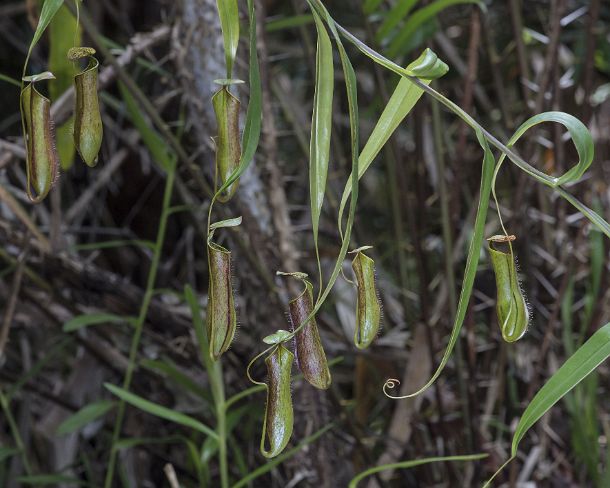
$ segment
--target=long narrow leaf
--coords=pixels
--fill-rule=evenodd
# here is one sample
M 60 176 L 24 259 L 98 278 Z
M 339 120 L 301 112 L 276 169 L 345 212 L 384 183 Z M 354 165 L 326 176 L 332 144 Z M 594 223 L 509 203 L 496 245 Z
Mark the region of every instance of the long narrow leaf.
M 378 43 L 383 43 L 383 41 L 392 31 L 410 12 L 417 2 L 417 0 L 405 0 L 397 2 L 396 3 L 393 8 L 388 11 L 383 22 L 380 26 L 375 36 Z
M 78 430 L 104 415 L 112 409 L 116 403 L 106 400 L 89 404 L 81 409 L 77 412 L 66 419 L 59 425 L 56 431 L 56 435 L 64 435 L 74 432 Z
M 226 79 L 232 78 L 233 65 L 237 50 L 239 39 L 239 21 L 237 0 L 217 0 L 217 4 L 223 37 L 225 55 L 226 69 Z
M 334 84 L 334 73 L 332 44 L 325 27 L 318 14 L 314 10 L 313 14 L 318 36 L 316 58 L 316 77 L 311 128 L 309 177 L 313 238 L 319 270 L 320 266 L 318 244 L 318 232 L 320 215 L 324 199 L 329 163 L 330 146 L 332 127 L 332 111 Z
M 436 0 L 428 5 L 419 9 L 409 16 L 403 27 L 399 30 L 397 34 L 392 40 L 387 50 L 387 54 L 391 59 L 401 54 L 402 49 L 408 42 L 418 28 L 427 21 L 435 16 L 441 11 L 453 5 L 473 3 L 481 4 L 481 0 Z
M 389 395 L 385 390 L 399 384 L 399 380 L 388 380 L 384 386 L 384 391 L 390 398 L 410 398 L 418 395 L 428 388 L 435 382 L 447 363 L 454 347 L 459 337 L 459 334 L 465 318 L 472 291 L 478 265 L 481 247 L 483 241 L 486 216 L 489 205 L 495 160 L 487 142 L 481 133 L 477 132 L 478 141 L 484 151 L 483 163 L 479 198 L 479 202 L 474 225 L 474 229 L 469 248 L 463 282 L 453 327 L 449 341 L 439 365 L 433 375 L 423 386 L 413 393 L 402 396 Z
M 39 21 L 33 37 L 29 47 L 24 66 L 24 76 L 31 53 L 33 49 L 40 39 L 45 30 L 63 3 L 64 0 L 45 0 L 41 10 Z
M 56 486 L 60 484 L 67 484 L 73 486 L 89 486 L 91 484 L 70 476 L 55 474 L 44 474 L 40 475 L 22 476 L 17 478 L 17 481 L 23 485 L 32 486 L 44 486 L 49 485 Z
M 424 93 L 422 89 L 414 84 L 408 78 L 401 78 L 397 86 L 377 122 L 358 159 L 358 178 L 360 179 L 368 169 L 390 137 L 419 100 Z M 437 78 L 446 73 L 447 67 L 431 50 L 426 49 L 421 56 L 407 67 L 407 71 L 411 73 L 417 73 L 431 78 L 421 80 L 425 85 L 429 84 L 432 78 Z M 351 192 L 351 175 L 345 186 L 341 199 L 338 217 L 338 225 L 340 230 L 345 206 Z
M 64 332 L 72 332 L 79 329 L 93 325 L 108 323 L 120 323 L 131 322 L 134 318 L 121 316 L 113 314 L 103 313 L 96 313 L 92 314 L 86 314 L 75 317 L 64 324 L 63 329 Z
M 488 141 L 502 152 L 502 156 L 507 156 L 517 166 L 540 182 L 556 190 L 560 195 L 581 212 L 601 231 L 610 239 L 610 224 L 594 211 L 590 209 L 570 195 L 559 185 L 564 183 L 580 171 L 573 168 L 559 178 L 548 175 L 534 167 L 487 131 L 474 119 L 457 105 L 426 84 L 414 74 L 407 71 L 369 47 L 348 31 L 335 22 L 330 15 L 326 12 L 326 22 L 332 22 L 337 30 L 363 53 L 378 64 L 399 75 L 410 80 L 458 116 L 474 130 L 483 134 Z M 320 10 L 327 11 L 319 0 L 309 0 Z
M 557 402 L 577 385 L 610 356 L 610 322 L 593 334 L 553 375 L 536 394 L 524 412 L 518 424 L 513 437 L 511 449 L 511 457 L 493 476 L 485 485 L 486 488 L 505 465 L 516 457 L 519 444 L 529 429 Z
M 218 438 L 217 433 L 199 421 L 191 417 L 149 401 L 112 384 L 106 383 L 103 385 L 112 393 L 126 402 L 148 413 L 175 423 L 180 424 L 200 432 L 214 438 Z
M 358 171 L 359 137 L 359 123 L 357 97 L 357 85 L 355 73 L 335 25 L 324 6 L 320 4 L 319 15 L 324 19 L 332 34 L 338 49 L 344 75 L 347 95 L 350 126 L 350 134 L 352 158 L 351 174 L 356 175 Z M 318 298 L 310 316 L 305 319 L 304 323 L 308 322 L 318 310 L 329 294 L 341 270 L 349 245 L 357 205 L 358 193 L 358 178 L 351 178 L 351 200 L 345 234 L 342 238 L 342 245 L 329 280 L 323 292 Z M 307 0 L 314 12 L 316 10 L 311 0 Z
M 371 468 L 360 473 L 350 481 L 348 488 L 356 488 L 359 482 L 365 478 L 379 472 L 392 469 L 409 469 L 420 465 L 438 462 L 461 461 L 470 461 L 482 459 L 488 456 L 485 454 L 474 454 L 472 455 L 463 455 L 440 457 L 435 457 L 412 460 L 388 464 Z

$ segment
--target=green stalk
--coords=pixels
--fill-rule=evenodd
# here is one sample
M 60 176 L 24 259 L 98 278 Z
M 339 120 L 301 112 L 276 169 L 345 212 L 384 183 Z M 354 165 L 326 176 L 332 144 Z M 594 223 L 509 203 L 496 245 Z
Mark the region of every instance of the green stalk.
M 164 192 L 162 210 L 155 245 L 154 251 L 144 296 L 137 319 L 130 349 L 129 360 L 122 387 L 129 391 L 136 365 L 136 358 L 144 324 L 154 292 L 154 287 L 159 266 L 165 235 L 175 177 L 176 167 L 175 163 L 168 169 Z M 104 484 L 105 488 L 111 488 L 114 476 L 116 461 L 116 451 L 115 447 L 120 435 L 125 411 L 125 403 L 122 399 L 119 403 L 112 438 L 112 444 L 107 472 Z
M 216 421 L 216 430 L 218 437 L 218 449 L 221 483 L 221 488 L 229 488 L 229 479 L 227 457 L 227 439 L 226 414 L 229 405 L 225 402 L 225 394 L 221 358 L 216 361 L 212 361 L 208 352 L 207 343 L 202 348 L 201 356 L 209 378 L 212 396 L 215 405 Z
M 19 429 L 14 417 L 11 412 L 9 402 L 1 389 L 0 392 L 0 404 L 9 425 L 13 439 L 17 448 L 20 452 L 24 469 L 27 475 L 31 475 L 32 473 L 30 465 L 27 456 L 25 447 L 19 431 Z
M 216 405 L 217 429 L 219 449 L 218 448 L 221 483 L 221 488 L 229 488 L 229 479 L 227 459 L 227 440 L 226 417 L 226 408 L 224 386 L 221 362 L 219 359 L 214 366 L 212 372 L 209 376 L 211 382 L 212 392 Z

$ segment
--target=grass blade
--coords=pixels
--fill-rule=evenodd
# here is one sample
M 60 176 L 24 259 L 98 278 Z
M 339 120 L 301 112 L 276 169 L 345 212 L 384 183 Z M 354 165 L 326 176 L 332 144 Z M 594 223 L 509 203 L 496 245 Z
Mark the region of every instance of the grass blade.
M 491 482 L 507 464 L 516 457 L 519 444 L 529 429 L 556 403 L 584 379 L 610 356 L 610 322 L 592 335 L 553 375 L 536 394 L 524 412 L 518 424 L 513 437 L 511 449 L 511 458 L 486 482 L 485 487 L 489 486 Z
M 70 476 L 55 474 L 43 474 L 39 475 L 23 476 L 17 478 L 18 482 L 24 485 L 31 485 L 35 486 L 40 485 L 44 486 L 49 485 L 56 486 L 60 484 L 68 484 L 72 486 L 89 486 L 91 484 Z
M 128 114 L 131 121 L 140 134 L 144 143 L 151 154 L 152 158 L 164 171 L 168 172 L 173 165 L 176 157 L 170 151 L 165 141 L 154 128 L 151 127 L 142 113 L 139 105 L 126 86 L 121 82 L 119 82 L 119 90 L 123 99 Z
M 401 2 L 397 2 L 387 13 L 383 22 L 380 26 L 375 36 L 377 42 L 382 44 L 384 40 L 392 31 L 410 12 L 417 2 L 417 0 L 406 0 Z
M 81 409 L 77 412 L 66 419 L 57 427 L 56 434 L 59 436 L 68 434 L 78 430 L 109 412 L 115 405 L 115 403 L 111 401 L 106 400 L 89 404 Z
M 79 329 L 93 325 L 108 323 L 119 323 L 132 322 L 134 318 L 121 316 L 113 314 L 101 313 L 96 313 L 94 314 L 87 314 L 78 316 L 70 320 L 64 324 L 63 329 L 64 332 L 72 332 Z
M 416 31 L 421 26 L 427 21 L 433 18 L 441 11 L 451 6 L 461 4 L 482 4 L 480 0 L 436 0 L 430 4 L 419 9 L 409 16 L 403 27 L 399 30 L 397 34 L 391 41 L 386 54 L 391 58 L 394 58 L 402 53 L 404 47 Z
M 463 455 L 440 457 L 434 457 L 400 462 L 382 465 L 368 469 L 360 473 L 351 480 L 347 488 L 356 488 L 359 482 L 365 478 L 381 471 L 392 469 L 407 469 L 426 464 L 437 462 L 460 461 L 470 461 L 482 459 L 488 456 L 486 454 L 474 454 L 470 455 Z
M 200 432 L 206 435 L 217 439 L 218 435 L 213 430 L 194 418 L 149 401 L 130 392 L 124 389 L 105 382 L 104 386 L 112 393 L 124 401 L 139 409 L 156 416 L 190 428 Z

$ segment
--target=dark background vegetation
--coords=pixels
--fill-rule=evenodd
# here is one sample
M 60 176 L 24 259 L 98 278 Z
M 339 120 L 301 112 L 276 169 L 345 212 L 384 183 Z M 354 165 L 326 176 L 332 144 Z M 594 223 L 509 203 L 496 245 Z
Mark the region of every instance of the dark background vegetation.
M 526 405 L 572 349 L 610 319 L 608 245 L 579 213 L 508 163 L 497 180 L 501 211 L 509 232 L 515 234 L 521 275 L 533 316 L 527 335 L 517 345 L 503 343 L 495 316 L 495 286 L 487 254 L 483 253 L 461 339 L 446 369 L 434 386 L 413 400 L 391 401 L 380 390 L 386 378 L 400 378 L 407 393 L 428 379 L 441 358 L 452 323 L 477 199 L 482 154 L 472 132 L 455 117 L 441 108 L 438 140 L 433 127 L 433 102 L 425 95 L 384 149 L 362 183 L 353 246 L 374 245 L 379 293 L 384 309 L 382 334 L 369 350 L 359 352 L 351 344 L 355 309 L 351 289 L 340 279 L 318 318 L 328 356 L 343 359 L 333 367 L 333 386 L 323 393 L 302 382 L 294 383 L 295 429 L 292 444 L 331 422 L 335 428 L 250 486 L 259 487 L 343 487 L 360 470 L 379 464 L 428 456 L 486 452 L 491 456 L 476 463 L 430 465 L 406 471 L 388 471 L 361 486 L 417 487 L 478 486 L 509 456 L 511 431 Z M 99 165 L 91 170 L 79 160 L 61 175 L 51 196 L 37 207 L 26 202 L 18 88 L 4 82 L 0 91 L 0 304 L 3 338 L 0 380 L 36 473 L 68 472 L 97 487 L 104 481 L 114 411 L 73 435 L 57 436 L 58 423 L 88 403 L 111 397 L 102 383 L 120 384 L 126 367 L 132 329 L 125 323 L 100 324 L 70 334 L 62 331 L 63 324 L 77 315 L 95 312 L 137 316 L 149 270 L 151 249 L 134 241 L 155 241 L 165 178 L 129 119 L 113 75 L 101 92 L 105 130 Z M 212 0 L 143 1 L 110 0 L 84 2 L 99 31 L 113 43 L 115 56 L 130 45 L 136 52 L 124 67 L 171 128 L 185 121 L 181 143 L 191 162 L 180 161 L 172 203 L 188 209 L 170 216 L 152 303 L 147 315 L 132 391 L 152 401 L 210 421 L 209 402 L 166 372 L 168 364 L 205 390 L 209 383 L 197 357 L 190 312 L 181 295 L 185 283 L 192 285 L 205 309 L 207 270 L 204 233 L 209 197 L 202 187 L 212 185 L 215 125 L 210 101 L 214 79 L 224 77 L 224 57 L 215 4 Z M 470 4 L 450 7 L 422 26 L 394 59 L 404 66 L 429 45 L 451 69 L 435 86 L 504 141 L 522 121 L 540 111 L 561 110 L 579 117 L 594 134 L 595 164 L 570 191 L 610 219 L 610 4 L 601 0 L 487 0 L 485 12 Z M 236 198 L 218 210 L 216 220 L 242 214 L 244 222 L 238 230 L 219 232 L 219 241 L 232 249 L 240 329 L 232 348 L 223 358 L 227 394 L 250 387 L 244 367 L 261 348 L 261 337 L 287 325 L 284 313 L 290 292 L 274 271 L 304 271 L 316 277 L 308 197 L 308 150 L 315 61 L 315 31 L 310 21 L 293 22 L 308 11 L 305 1 L 256 1 L 263 90 L 263 138 L 253 164 L 243 177 Z M 498 485 L 554 487 L 610 486 L 607 468 L 610 410 L 607 366 L 603 366 L 527 434 L 518 459 L 498 479 Z M 337 84 L 329 188 L 320 226 L 322 261 L 327 274 L 337 252 L 336 207 L 349 170 L 349 131 L 345 90 Z M 183 443 L 147 443 L 119 453 L 124 486 L 168 486 L 162 467 L 171 462 L 183 486 L 196 486 Z M 37 11 L 35 0 L 0 2 L 0 73 L 19 79 Z M 258 448 L 265 398 L 259 393 L 246 399 L 230 438 L 230 471 L 235 480 L 264 463 Z M 349 48 L 358 79 L 362 139 L 366 138 L 398 79 Z M 518 152 L 540 169 L 560 174 L 577 160 L 560 127 L 544 124 L 519 141 Z M 387 48 L 375 35 L 396 0 L 385 1 L 367 16 L 358 0 L 332 0 L 325 3 L 338 22 L 382 53 Z M 122 437 L 162 437 L 189 431 L 128 407 Z M 1 460 L 1 486 L 14 487 L 22 468 L 19 456 Z M 47 70 L 48 42 L 44 36 L 31 61 L 31 73 Z M 42 246 L 15 207 L 15 200 L 50 244 Z M 241 42 L 236 72 L 247 80 L 247 48 Z M 13 446 L 5 416 L 0 416 L 0 445 Z M 494 204 L 490 205 L 486 235 L 500 232 Z M 445 231 L 452 239 L 452 266 L 445 268 Z M 248 85 L 238 88 L 245 108 Z M 209 467 L 213 481 L 218 469 L 213 461 Z M 265 371 L 257 365 L 254 374 L 261 379 Z M 110 65 L 100 56 L 102 73 Z M 246 25 L 245 2 L 239 2 Z M 444 198 L 450 213 L 441 213 Z

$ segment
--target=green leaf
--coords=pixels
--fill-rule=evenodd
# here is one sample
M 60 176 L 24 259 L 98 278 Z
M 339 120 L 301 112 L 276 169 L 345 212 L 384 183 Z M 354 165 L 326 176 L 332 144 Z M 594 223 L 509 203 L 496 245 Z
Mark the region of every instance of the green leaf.
M 299 27 L 310 24 L 314 21 L 312 14 L 302 14 L 287 17 L 270 19 L 266 21 L 265 28 L 266 32 L 273 32 Z
M 4 461 L 6 459 L 14 456 L 20 453 L 20 450 L 16 448 L 2 447 L 0 447 L 0 462 Z
M 443 10 L 451 6 L 461 4 L 482 4 L 480 0 L 436 0 L 430 4 L 419 9 L 409 16 L 403 27 L 399 30 L 397 35 L 393 38 L 387 50 L 388 57 L 393 58 L 402 53 L 403 49 L 417 29 L 427 21 L 434 17 Z
M 0 73 L 0 80 L 13 85 L 20 88 L 21 87 L 21 83 L 16 79 L 4 74 Z
M 478 141 L 484 151 L 484 155 L 480 188 L 479 203 L 475 219 L 474 229 L 469 248 L 463 281 L 453 327 L 448 344 L 441 360 L 434 374 L 423 386 L 413 393 L 402 396 L 389 395 L 386 390 L 395 386 L 401 382 L 397 380 L 387 380 L 383 387 L 385 394 L 391 398 L 410 398 L 418 395 L 431 386 L 437 379 L 447 363 L 457 340 L 466 315 L 473 287 L 484 237 L 485 223 L 491 192 L 491 185 L 494 173 L 495 160 L 487 142 L 480 131 L 477 132 Z
M 316 64 L 316 75 L 311 128 L 309 178 L 311 213 L 314 246 L 320 274 L 320 287 L 322 279 L 318 245 L 318 237 L 319 221 L 325 193 L 329 163 L 330 145 L 332 129 L 332 120 L 334 81 L 333 50 L 331 42 L 325 27 L 318 14 L 313 10 L 314 19 L 318 36 L 317 41 Z
M 572 167 L 562 175 L 558 177 L 552 177 L 538 170 L 534 171 L 522 168 L 527 172 L 549 186 L 554 187 L 578 181 L 589 167 L 592 163 L 594 154 L 594 146 L 593 139 L 588 129 L 582 122 L 572 115 L 562 112 L 551 111 L 542 113 L 534 116 L 525 121 L 515 132 L 506 145 L 511 148 L 527 130 L 543 122 L 552 122 L 559 123 L 567 129 L 575 146 L 579 159 L 577 164 Z M 505 157 L 504 153 L 499 159 L 498 164 L 501 165 Z
M 384 40 L 392 31 L 410 12 L 417 2 L 417 0 L 405 0 L 403 1 L 398 1 L 385 15 L 385 19 L 379 28 L 375 36 L 377 42 L 382 44 Z
M 113 401 L 104 400 L 87 405 L 74 414 L 69 417 L 60 424 L 57 429 L 56 434 L 60 436 L 75 432 L 83 427 L 109 412 L 115 405 Z
M 63 332 L 71 332 L 88 326 L 109 323 L 121 323 L 130 322 L 134 319 L 130 317 L 119 316 L 114 314 L 100 313 L 96 313 L 92 314 L 87 314 L 78 316 L 65 323 L 63 327 Z
M 358 161 L 358 179 L 362 177 L 373 162 L 390 137 L 419 100 L 423 94 L 423 90 L 405 78 L 401 78 L 396 88 L 388 101 L 371 134 L 360 154 Z M 438 77 L 446 72 L 446 65 L 438 63 L 438 58 L 431 49 L 426 49 L 419 58 L 407 67 L 408 72 Z M 345 206 L 351 193 L 351 175 L 345 186 L 341 199 L 338 220 L 338 225 L 340 230 Z M 422 80 L 424 84 L 429 84 L 432 80 Z
M 56 80 L 49 83 L 50 100 L 55 100 L 72 86 L 75 73 L 74 64 L 66 56 L 66 52 L 74 45 L 80 45 L 81 29 L 77 24 L 75 16 L 71 13 L 67 5 L 63 5 L 58 11 L 49 26 L 49 59 L 48 64 L 49 68 L 56 76 Z M 64 123 L 56 128 L 56 145 L 61 166 L 65 170 L 71 167 L 74 161 L 75 149 L 72 132 L 73 116 Z
M 212 362 L 209 356 L 209 346 L 207 332 L 201 314 L 201 309 L 197 300 L 195 293 L 190 285 L 185 285 L 184 290 L 185 298 L 191 311 L 192 320 L 199 348 L 200 357 L 204 366 L 208 372 L 211 371 L 212 366 Z
M 211 437 L 218 438 L 218 435 L 211 429 L 199 421 L 191 417 L 149 401 L 145 399 L 112 384 L 106 383 L 103 385 L 112 393 L 133 406 L 153 415 L 190 428 Z
M 138 131 L 152 158 L 164 171 L 168 172 L 173 166 L 175 162 L 175 156 L 158 132 L 150 125 L 142 113 L 137 102 L 125 85 L 119 81 L 119 90 L 123 99 L 127 113 L 133 124 Z
M 226 78 L 231 78 L 232 74 L 234 61 L 239 41 L 239 20 L 237 0 L 217 0 L 217 6 L 222 30 L 226 65 Z
M 379 472 L 391 469 L 409 469 L 420 465 L 438 462 L 461 461 L 470 461 L 482 459 L 487 457 L 487 454 L 475 454 L 471 455 L 463 455 L 440 457 L 435 457 L 412 460 L 382 465 L 368 469 L 360 473 L 351 480 L 347 488 L 356 488 L 359 482 L 365 478 Z
M 247 168 L 252 160 L 257 149 L 260 136 L 262 111 L 262 91 L 257 51 L 256 21 L 254 4 L 254 0 L 248 0 L 249 22 L 249 52 L 250 56 L 249 67 L 249 85 L 250 97 L 242 137 L 242 153 L 238 167 L 218 190 L 215 195 L 215 199 L 226 191 L 234 181 L 236 181 Z
M 373 13 L 381 4 L 383 0 L 365 0 L 362 7 L 364 13 L 369 15 Z
M 241 488 L 246 486 L 254 480 L 270 471 L 272 469 L 293 456 L 306 446 L 312 443 L 334 426 L 331 424 L 324 427 L 313 434 L 305 438 L 295 447 L 284 452 L 253 471 L 233 485 L 232 488 Z
M 334 22 L 322 3 L 316 2 L 318 13 L 324 19 L 332 34 L 338 49 L 344 76 L 347 96 L 350 126 L 350 142 L 352 158 L 351 169 L 351 175 L 357 174 L 358 170 L 359 136 L 359 123 L 357 93 L 357 83 L 355 73 L 341 40 Z M 328 296 L 342 268 L 344 260 L 348 250 L 357 205 L 358 193 L 358 178 L 352 178 L 351 189 L 352 194 L 345 232 L 342 236 L 342 244 L 332 272 L 324 291 L 320 294 L 312 311 L 303 323 L 310 321 L 315 315 Z M 307 0 L 313 12 L 315 8 L 311 0 Z
M 524 412 L 518 424 L 513 437 L 511 449 L 511 457 L 487 482 L 484 486 L 489 486 L 491 482 L 500 471 L 512 460 L 516 457 L 519 444 L 527 432 L 549 409 L 593 371 L 610 356 L 610 322 L 593 334 L 553 375 L 536 394 Z
M 516 429 L 512 442 L 511 453 L 513 457 L 517 454 L 518 446 L 525 434 L 553 405 L 578 384 L 610 356 L 610 322 L 593 334 L 560 368 L 545 384 L 532 399 L 522 416 Z
M 204 399 L 209 399 L 209 390 L 204 388 L 182 371 L 168 358 L 163 358 L 163 360 L 150 360 L 146 359 L 141 361 L 142 367 L 156 372 L 170 379 L 170 384 L 177 387 L 178 386 L 187 390 Z
M 45 30 L 63 3 L 63 0 L 45 0 L 41 10 L 38 24 L 31 42 L 28 51 L 24 65 L 24 76 L 26 71 L 28 62 L 34 47 L 40 39 Z
M 74 486 L 89 486 L 89 483 L 85 482 L 74 477 L 56 474 L 43 474 L 41 475 L 22 476 L 17 478 L 18 482 L 25 485 L 49 485 L 68 484 Z
M 506 156 L 518 167 L 542 183 L 552 188 L 584 215 L 610 239 L 610 224 L 594 211 L 590 209 L 558 185 L 575 181 L 570 179 L 586 169 L 588 158 L 593 156 L 593 146 L 588 144 L 591 138 L 585 126 L 576 119 L 566 114 L 558 112 L 549 112 L 545 114 L 540 114 L 525 122 L 511 139 L 512 143 L 504 145 L 487 131 L 457 105 L 427 85 L 399 66 L 378 53 L 362 42 L 348 31 L 339 25 L 327 14 L 327 22 L 332 22 L 341 33 L 345 37 L 367 56 L 383 67 L 410 80 L 458 116 L 474 130 L 481 133 L 485 138 L 502 152 L 498 164 L 500 165 Z M 536 169 L 517 154 L 510 147 L 522 133 L 523 126 L 532 126 L 545 121 L 559 122 L 567 127 L 572 136 L 580 158 L 579 163 L 564 175 L 558 178 L 546 174 Z M 315 2 L 319 9 L 324 8 L 319 0 L 310 0 Z

